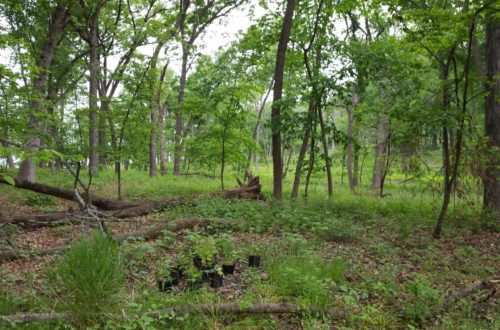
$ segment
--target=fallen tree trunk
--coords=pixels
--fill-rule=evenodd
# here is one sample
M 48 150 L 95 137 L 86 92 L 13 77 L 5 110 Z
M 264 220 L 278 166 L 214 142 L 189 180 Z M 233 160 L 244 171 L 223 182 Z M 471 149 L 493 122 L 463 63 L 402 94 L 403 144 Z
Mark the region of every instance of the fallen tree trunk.
M 15 183 L 15 188 L 25 189 L 39 193 L 56 197 L 63 199 L 78 202 L 75 196 L 73 190 L 56 187 L 39 183 L 30 182 L 13 176 Z M 114 210 L 126 208 L 135 206 L 138 204 L 132 204 L 119 201 L 107 198 L 92 195 L 92 204 L 98 208 L 102 210 Z M 0 183 L 2 184 L 11 185 L 4 177 L 0 176 Z
M 300 315 L 308 313 L 314 313 L 324 315 L 334 319 L 345 319 L 347 315 L 343 312 L 314 306 L 306 307 L 297 304 L 281 303 L 255 303 L 248 306 L 242 306 L 231 303 L 212 305 L 208 304 L 190 305 L 182 305 L 142 314 L 151 317 L 157 317 L 170 314 L 236 314 L 296 314 Z M 37 322 L 45 322 L 69 320 L 72 316 L 68 313 L 24 313 L 10 316 L 0 316 L 0 321 L 7 323 L 20 322 L 18 323 Z M 126 316 L 121 316 L 116 318 L 125 321 L 132 319 L 132 317 Z
M 157 237 L 165 230 L 176 232 L 186 229 L 190 229 L 197 226 L 202 227 L 211 224 L 230 224 L 226 221 L 211 221 L 203 219 L 184 219 L 176 221 L 162 224 L 149 229 L 136 231 L 131 233 L 125 233 L 113 235 L 113 238 L 119 241 L 123 241 L 132 238 L 136 238 L 153 239 Z M 63 252 L 69 248 L 69 246 L 62 246 L 51 249 L 38 251 L 22 250 L 11 250 L 0 252 L 0 263 L 6 261 L 10 261 L 22 258 L 37 257 L 57 254 Z
M 173 197 L 161 199 L 156 201 L 152 200 L 144 201 L 136 205 L 126 204 L 120 209 L 116 208 L 108 212 L 103 212 L 103 217 L 120 218 L 130 218 L 147 215 L 155 211 L 158 211 L 170 207 L 193 201 L 207 195 L 201 194 Z M 53 221 L 60 221 L 66 219 L 70 219 L 73 217 L 83 217 L 86 215 L 82 212 L 70 211 L 46 213 L 35 213 L 13 216 L 5 216 L 0 218 L 0 224 L 10 223 L 19 225 L 26 228 L 39 228 L 48 225 Z M 250 179 L 246 186 L 235 189 L 215 192 L 208 194 L 208 196 L 216 197 L 220 197 L 228 199 L 256 199 L 263 200 L 264 198 L 261 192 L 261 188 L 258 177 Z M 108 199 L 98 199 L 103 201 Z M 117 207 L 118 203 L 113 205 Z M 106 204 L 110 206 L 113 204 Z

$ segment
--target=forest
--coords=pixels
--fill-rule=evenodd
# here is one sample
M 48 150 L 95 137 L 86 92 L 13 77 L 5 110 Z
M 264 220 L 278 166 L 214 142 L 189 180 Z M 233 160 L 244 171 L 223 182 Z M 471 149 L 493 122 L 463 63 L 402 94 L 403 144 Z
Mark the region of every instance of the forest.
M 500 329 L 500 2 L 493 0 L 111 0 L 0 0 L 0 329 Z

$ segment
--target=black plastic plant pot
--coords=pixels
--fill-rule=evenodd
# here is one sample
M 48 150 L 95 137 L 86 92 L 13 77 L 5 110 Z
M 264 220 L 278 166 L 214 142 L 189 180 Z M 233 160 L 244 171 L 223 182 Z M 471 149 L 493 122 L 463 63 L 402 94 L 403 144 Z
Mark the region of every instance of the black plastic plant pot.
M 203 285 L 203 281 L 199 280 L 194 280 L 196 281 L 188 281 L 187 284 L 187 289 L 192 291 L 200 289 Z
M 210 274 L 214 272 L 214 270 L 210 267 L 203 267 L 202 271 L 201 280 L 204 282 L 209 281 L 210 278 Z
M 166 279 L 161 279 L 157 280 L 158 287 L 160 291 L 165 291 L 163 292 L 169 291 L 171 290 L 173 286 L 178 285 L 178 280 L 174 278 L 175 279 L 164 280 Z
M 226 275 L 234 274 L 235 269 L 235 265 L 234 263 L 232 264 L 223 264 L 222 267 L 223 274 Z
M 210 287 L 215 289 L 219 288 L 223 286 L 223 275 L 221 275 L 217 273 L 210 273 L 209 278 L 210 283 Z
M 261 257 L 256 255 L 251 255 L 248 257 L 248 261 L 249 267 L 260 267 L 261 263 Z
M 194 256 L 193 259 L 193 265 L 198 269 L 202 269 L 203 265 L 202 258 L 199 256 Z
M 182 280 L 180 279 L 184 278 L 184 268 L 181 266 L 175 266 L 177 267 L 173 268 L 171 273 L 172 277 L 176 278 L 178 280 Z

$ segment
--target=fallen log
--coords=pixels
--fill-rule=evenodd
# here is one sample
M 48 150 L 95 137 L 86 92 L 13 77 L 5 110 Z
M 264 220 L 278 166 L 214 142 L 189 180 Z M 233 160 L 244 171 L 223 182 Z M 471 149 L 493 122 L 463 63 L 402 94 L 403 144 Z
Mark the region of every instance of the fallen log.
M 140 230 L 130 233 L 125 233 L 113 235 L 113 238 L 119 241 L 123 241 L 128 239 L 135 238 L 153 239 L 157 237 L 165 230 L 176 232 L 187 229 L 195 228 L 197 226 L 202 227 L 211 224 L 230 224 L 226 221 L 211 221 L 203 219 L 183 219 L 177 221 L 165 223 L 146 230 Z M 22 258 L 37 257 L 52 255 L 63 252 L 69 248 L 69 246 L 62 246 L 51 249 L 35 251 L 31 250 L 9 250 L 0 252 L 0 262 L 10 261 Z
M 204 196 L 220 197 L 228 199 L 256 199 L 261 200 L 265 199 L 261 192 L 261 186 L 259 182 L 259 178 L 255 177 L 250 180 L 247 185 L 236 189 L 220 191 L 207 194 L 198 194 L 187 196 L 181 196 L 165 198 L 158 200 L 147 200 L 135 205 L 123 204 L 127 206 L 120 209 L 115 209 L 108 212 L 102 212 L 104 217 L 113 218 L 132 218 L 147 215 L 155 211 L 159 211 L 166 208 L 194 201 Z M 51 221 L 58 221 L 78 216 L 84 216 L 83 212 L 70 211 L 45 213 L 34 213 L 21 215 L 0 217 L 0 224 L 8 223 L 21 225 L 27 223 L 24 227 L 29 228 L 39 228 L 50 224 Z
M 247 306 L 242 306 L 232 303 L 226 303 L 213 305 L 209 304 L 189 305 L 182 305 L 151 312 L 144 313 L 136 316 L 159 317 L 163 315 L 168 315 L 173 313 L 182 315 L 189 314 L 295 314 L 300 315 L 310 313 L 318 314 L 330 317 L 332 319 L 346 319 L 346 313 L 332 309 L 313 306 L 307 307 L 295 304 L 283 303 L 254 303 Z M 68 320 L 71 319 L 71 314 L 63 312 L 61 313 L 25 313 L 8 316 L 0 316 L 0 322 L 8 323 L 49 322 Z M 132 319 L 134 317 L 123 315 L 115 318 L 124 321 Z
M 39 183 L 32 182 L 15 177 L 13 177 L 15 184 L 15 188 L 25 189 L 39 193 L 56 197 L 63 199 L 77 202 L 75 195 L 73 190 L 61 188 Z M 102 197 L 92 195 L 92 204 L 98 208 L 102 210 L 116 210 L 134 206 L 137 204 L 133 204 Z M 0 176 L 0 183 L 2 184 L 11 185 L 4 177 Z
M 0 224 L 12 224 L 17 225 L 25 229 L 34 229 L 49 226 L 53 223 L 62 222 L 66 221 L 73 222 L 75 217 L 81 216 L 85 215 L 81 212 L 78 212 L 73 209 L 68 210 L 63 212 L 37 212 L 18 215 L 8 216 L 4 216 L 0 218 Z

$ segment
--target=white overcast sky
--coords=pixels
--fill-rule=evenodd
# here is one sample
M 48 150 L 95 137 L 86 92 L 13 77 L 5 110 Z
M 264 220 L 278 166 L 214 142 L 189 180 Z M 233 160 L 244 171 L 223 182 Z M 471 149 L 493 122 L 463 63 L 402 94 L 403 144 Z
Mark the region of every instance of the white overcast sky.
M 195 42 L 199 52 L 205 55 L 215 55 L 219 49 L 225 49 L 229 46 L 231 42 L 235 41 L 239 38 L 238 34 L 247 30 L 252 24 L 256 23 L 257 19 L 264 15 L 267 10 L 259 6 L 257 0 L 252 0 L 250 3 L 232 11 L 226 16 L 217 20 L 207 27 L 205 33 Z M 163 57 L 168 57 L 170 61 L 169 67 L 177 74 L 179 74 L 181 63 L 179 54 L 175 54 L 173 50 Z M 154 46 L 152 45 L 141 47 L 141 52 L 147 55 L 152 55 Z M 254 5 L 254 14 L 251 18 L 250 11 L 250 7 Z

